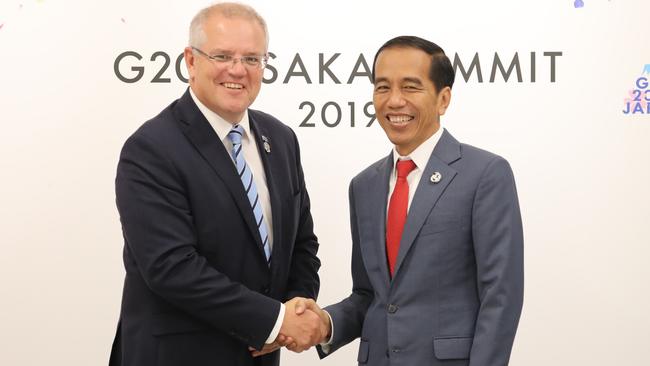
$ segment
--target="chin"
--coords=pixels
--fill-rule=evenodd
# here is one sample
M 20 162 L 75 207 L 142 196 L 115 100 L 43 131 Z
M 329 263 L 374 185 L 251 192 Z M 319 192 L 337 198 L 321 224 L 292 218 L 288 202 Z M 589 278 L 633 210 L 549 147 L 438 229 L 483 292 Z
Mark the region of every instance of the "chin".
M 389 136 L 389 139 L 392 144 L 396 146 L 400 146 L 405 144 L 407 142 L 403 139 L 397 138 L 390 138 Z

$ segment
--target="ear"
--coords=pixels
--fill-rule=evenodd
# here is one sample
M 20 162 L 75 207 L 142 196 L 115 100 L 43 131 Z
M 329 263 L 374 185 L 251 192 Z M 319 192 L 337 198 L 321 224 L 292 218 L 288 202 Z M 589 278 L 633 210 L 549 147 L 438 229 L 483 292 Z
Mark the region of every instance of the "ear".
M 184 58 L 186 66 L 188 71 L 189 77 L 189 81 L 190 83 L 194 81 L 195 69 L 195 63 L 196 59 L 193 52 L 192 48 L 188 46 L 189 47 L 185 47 L 184 52 Z
M 438 95 L 438 100 L 437 100 L 439 115 L 444 115 L 450 103 L 451 99 L 451 88 L 449 87 L 444 87 L 440 92 Z

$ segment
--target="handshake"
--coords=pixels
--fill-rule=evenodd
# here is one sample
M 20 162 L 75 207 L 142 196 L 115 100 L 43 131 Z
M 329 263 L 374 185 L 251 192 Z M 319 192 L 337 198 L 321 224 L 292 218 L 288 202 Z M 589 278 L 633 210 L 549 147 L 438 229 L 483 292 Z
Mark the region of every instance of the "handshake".
M 292 351 L 299 353 L 317 344 L 325 342 L 329 339 L 331 332 L 330 316 L 318 306 L 314 300 L 300 297 L 296 297 L 285 303 L 285 312 L 284 317 L 279 334 L 273 343 L 267 344 L 260 350 L 256 350 L 250 347 L 249 348 L 253 357 L 257 357 L 277 350 L 283 346 Z

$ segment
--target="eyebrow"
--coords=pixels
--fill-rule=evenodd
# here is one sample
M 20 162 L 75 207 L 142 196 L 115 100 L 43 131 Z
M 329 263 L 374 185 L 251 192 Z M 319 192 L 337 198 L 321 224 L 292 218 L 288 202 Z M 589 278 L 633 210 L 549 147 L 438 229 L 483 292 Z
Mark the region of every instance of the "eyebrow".
M 210 54 L 228 54 L 233 53 L 228 50 L 217 48 L 213 48 L 215 49 L 210 49 Z
M 418 78 L 411 77 L 407 77 L 403 79 L 403 82 L 408 82 L 413 83 L 419 85 L 423 85 L 420 79 Z
M 422 81 L 418 78 L 414 77 L 406 77 L 402 79 L 401 82 L 412 83 L 419 85 L 423 85 Z M 375 80 L 375 83 L 388 82 L 388 79 L 385 77 L 380 77 Z

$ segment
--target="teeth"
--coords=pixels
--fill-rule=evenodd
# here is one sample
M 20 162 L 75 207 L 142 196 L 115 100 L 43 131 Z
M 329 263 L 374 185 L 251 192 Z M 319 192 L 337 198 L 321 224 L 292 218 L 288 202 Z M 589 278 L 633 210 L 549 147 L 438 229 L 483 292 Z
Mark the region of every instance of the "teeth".
M 398 123 L 402 122 L 406 122 L 412 120 L 413 118 L 412 116 L 398 115 L 400 116 L 389 115 L 388 118 L 390 122 Z
M 243 87 L 243 85 L 235 83 L 224 83 L 223 85 L 228 88 L 231 89 L 242 89 Z

